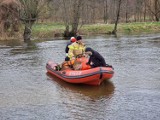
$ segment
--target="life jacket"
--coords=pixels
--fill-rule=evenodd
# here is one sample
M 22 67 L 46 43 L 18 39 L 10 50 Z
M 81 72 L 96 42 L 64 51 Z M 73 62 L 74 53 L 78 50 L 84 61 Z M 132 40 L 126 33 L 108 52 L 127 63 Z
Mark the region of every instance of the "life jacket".
M 74 58 L 73 60 L 66 61 L 62 63 L 62 66 L 68 66 L 72 68 L 74 63 L 75 63 L 75 62 Z
M 79 58 L 75 59 L 80 62 L 81 62 L 82 66 L 81 70 L 86 70 L 91 68 L 91 66 L 86 64 L 88 62 L 88 58 L 84 57 Z
M 91 68 L 91 66 L 86 64 L 88 62 L 88 58 L 84 57 L 82 57 L 80 58 L 75 59 L 68 61 L 66 61 L 62 63 L 62 67 L 68 67 L 73 68 L 73 66 L 76 62 L 80 62 L 82 67 L 81 68 L 80 70 L 86 70 Z
M 76 55 L 83 54 L 85 49 L 85 45 L 83 43 L 81 44 L 77 43 L 79 42 L 76 42 L 72 43 L 72 44 L 68 46 L 69 50 L 68 55 L 69 58 L 76 57 L 78 56 Z M 70 52 L 71 49 L 72 52 Z

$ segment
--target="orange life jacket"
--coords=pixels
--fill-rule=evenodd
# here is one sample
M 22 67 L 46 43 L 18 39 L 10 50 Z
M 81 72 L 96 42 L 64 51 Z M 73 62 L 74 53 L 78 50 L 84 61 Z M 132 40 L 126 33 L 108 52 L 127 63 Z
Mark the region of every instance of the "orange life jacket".
M 81 70 L 86 70 L 91 68 L 91 66 L 86 64 L 88 62 L 88 58 L 84 57 L 80 57 L 82 58 L 77 58 L 76 60 L 81 62 L 82 66 Z
M 74 66 L 75 61 L 81 62 L 82 66 L 81 70 L 86 70 L 91 68 L 91 66 L 86 64 L 88 62 L 88 58 L 82 57 L 81 58 L 73 59 L 69 61 L 66 61 L 62 63 L 62 66 L 70 66 L 68 67 L 73 68 L 73 64 Z
M 63 66 L 68 66 L 73 67 L 73 65 L 75 62 L 74 58 L 73 60 L 63 62 L 62 65 Z

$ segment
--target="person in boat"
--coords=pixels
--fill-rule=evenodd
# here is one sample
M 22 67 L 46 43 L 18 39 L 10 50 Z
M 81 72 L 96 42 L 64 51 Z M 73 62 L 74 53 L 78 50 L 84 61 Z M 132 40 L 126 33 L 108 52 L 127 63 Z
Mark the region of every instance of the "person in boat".
M 91 48 L 89 47 L 88 46 L 85 50 L 85 54 L 89 55 L 89 59 L 87 63 L 86 64 L 91 66 L 91 68 L 100 67 L 105 67 L 106 65 L 105 59 L 104 59 L 102 55 L 99 55 L 101 54 Z
M 65 61 L 69 61 L 70 59 L 68 56 L 69 47 L 68 46 L 77 41 L 75 37 L 71 37 L 70 40 L 70 41 L 66 46 L 65 50 L 66 56 Z
M 54 70 L 58 71 L 69 70 L 81 70 L 82 68 L 82 63 L 80 61 L 76 61 L 76 59 L 71 59 L 73 60 L 65 61 L 63 63 L 56 66 L 55 66 Z
M 77 36 L 76 39 L 77 41 L 68 46 L 69 50 L 68 52 L 68 56 L 70 60 L 75 59 L 75 58 L 83 56 L 85 51 L 84 52 L 85 48 L 85 45 L 82 41 L 82 37 L 81 36 Z

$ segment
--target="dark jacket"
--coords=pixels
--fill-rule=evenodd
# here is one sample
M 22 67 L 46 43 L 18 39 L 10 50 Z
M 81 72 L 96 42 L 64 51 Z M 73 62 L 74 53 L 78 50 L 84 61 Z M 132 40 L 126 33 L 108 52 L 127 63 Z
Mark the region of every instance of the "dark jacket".
M 106 66 L 106 63 L 104 58 L 96 51 L 92 49 L 89 50 L 92 52 L 92 55 L 91 55 L 87 64 L 90 64 L 92 62 L 91 66 L 92 68 L 97 67 L 99 67 L 104 66 L 102 67 Z
M 69 48 L 68 46 L 72 44 L 72 42 L 70 42 L 66 45 L 65 52 L 67 54 L 68 54 Z M 65 61 L 69 61 L 70 59 L 68 56 L 68 55 L 65 57 Z
M 66 46 L 65 51 L 67 54 L 69 50 L 68 46 L 72 44 L 72 42 L 69 42 Z

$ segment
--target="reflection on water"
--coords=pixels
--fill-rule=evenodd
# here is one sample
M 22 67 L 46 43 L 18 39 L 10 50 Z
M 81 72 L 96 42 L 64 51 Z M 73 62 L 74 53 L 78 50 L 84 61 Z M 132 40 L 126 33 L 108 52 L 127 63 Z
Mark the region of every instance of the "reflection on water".
M 23 45 L 18 47 L 15 47 L 13 50 L 12 48 L 10 52 L 13 54 L 25 54 L 29 52 L 35 52 L 32 50 L 37 50 L 38 48 L 34 42 L 30 41 L 26 43 L 23 43 Z
M 0 41 L 0 48 L 7 47 L 12 47 L 19 46 L 23 45 L 23 41 L 21 40 L 2 40 L 4 41 Z
M 67 90 L 71 90 L 73 92 L 79 93 L 84 95 L 94 100 L 95 99 L 99 99 L 104 97 L 107 98 L 113 97 L 112 96 L 114 92 L 114 86 L 112 82 L 111 81 L 107 81 L 107 80 L 102 83 L 101 86 L 95 86 L 83 85 L 77 84 L 79 85 L 67 83 L 56 77 L 53 77 L 51 74 L 47 73 L 48 79 L 51 80 L 52 80 L 58 83 L 58 86 L 59 84 L 61 88 L 62 87 Z
M 0 41 L 0 120 L 67 120 L 140 120 L 159 120 L 160 116 L 160 74 L 160 34 L 154 34 L 152 35 L 130 36 L 119 36 L 115 38 L 112 36 L 94 36 L 83 39 L 87 46 L 92 47 L 103 55 L 107 64 L 113 65 L 115 72 L 114 77 L 109 81 L 103 82 L 101 86 L 77 85 L 67 83 L 47 74 L 45 67 L 48 60 L 52 60 L 60 64 L 65 59 L 65 47 L 68 41 L 66 40 L 54 40 L 39 42 L 34 41 L 27 43 L 18 40 L 10 41 Z

